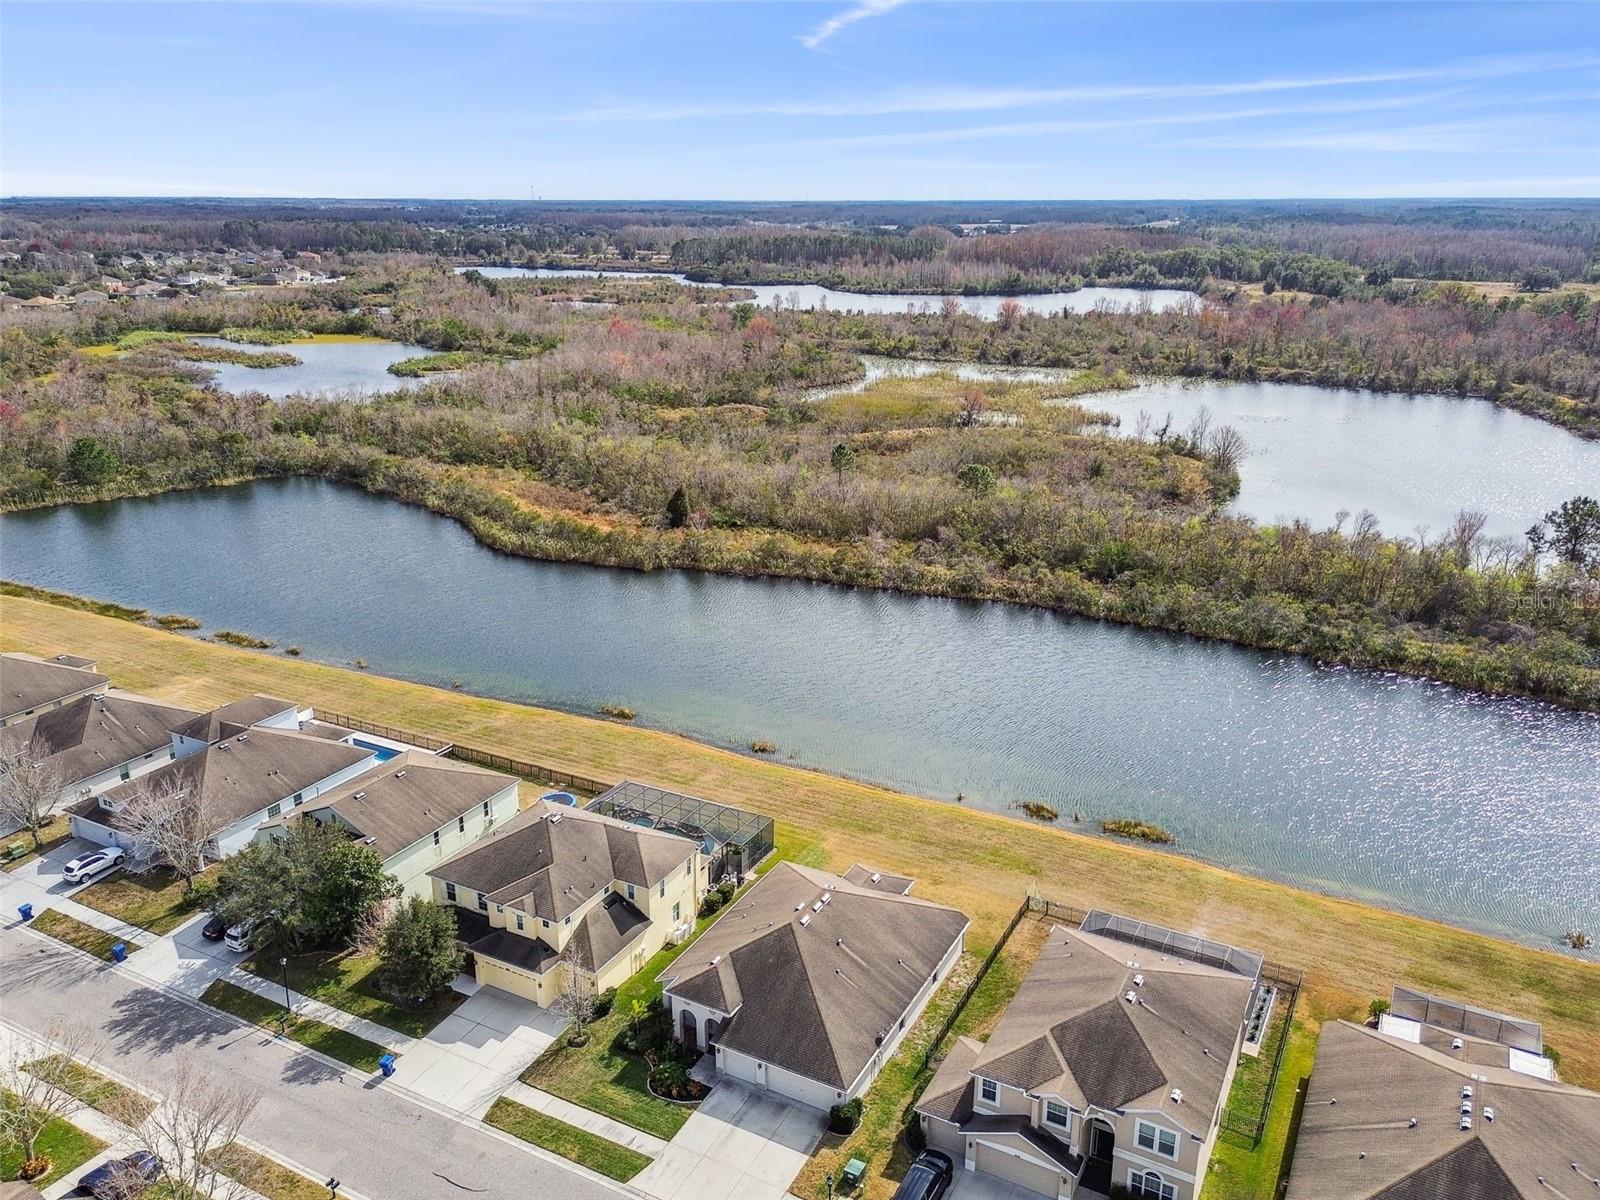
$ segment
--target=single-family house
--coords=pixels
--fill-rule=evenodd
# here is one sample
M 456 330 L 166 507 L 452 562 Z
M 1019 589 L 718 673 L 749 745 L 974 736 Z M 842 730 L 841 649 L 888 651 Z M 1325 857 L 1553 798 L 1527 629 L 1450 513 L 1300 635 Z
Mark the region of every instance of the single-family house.
M 541 800 L 430 871 L 435 901 L 453 907 L 475 979 L 549 1007 L 567 984 L 564 956 L 569 950 L 596 992 L 616 986 L 643 967 L 651 955 L 692 923 L 706 885 L 706 864 L 698 841 Z
M 64 654 L 48 660 L 20 652 L 0 653 L 0 728 L 104 689 L 109 684 L 109 677 L 94 670 L 95 661 Z
M 1536 1024 L 1397 989 L 1393 1009 L 1375 1029 L 1338 1020 L 1323 1026 L 1304 1099 L 1287 1190 L 1287 1200 L 1552 1200 L 1600 1194 L 1600 1094 L 1559 1083 L 1542 1051 L 1542 1034 Z M 1398 1015 L 1405 1000 L 1410 1016 Z
M 865 1093 L 961 954 L 969 918 L 957 910 L 870 884 L 871 870 L 860 885 L 844 877 L 781 861 L 739 897 L 695 943 L 663 972 L 664 998 L 670 1007 L 675 1037 L 686 1047 L 711 1053 L 719 1073 L 813 1107 L 827 1108 Z
M 111 299 L 107 293 L 90 289 L 75 293 L 72 297 L 73 304 L 78 307 L 86 307 L 106 303 Z
M 0 747 L 7 752 L 24 747 L 35 761 L 47 761 L 59 772 L 63 785 L 62 800 L 73 804 L 165 765 L 175 757 L 173 730 L 192 721 L 199 713 L 113 688 L 98 693 L 85 695 L 22 720 L 14 721 L 0 731 Z
M 169 289 L 165 284 L 153 281 L 139 284 L 129 289 L 128 294 L 132 299 L 151 299 L 160 298 L 168 293 Z
M 301 805 L 263 823 L 256 838 L 279 836 L 295 819 L 311 819 L 341 828 L 373 849 L 408 895 L 434 896 L 427 871 L 518 813 L 518 779 L 416 748 L 403 753 Z
M 1218 954 L 1194 954 L 1198 939 L 1092 912 L 1081 929 L 1053 928 L 1036 962 L 986 1042 L 958 1037 L 915 1108 L 928 1145 L 949 1154 L 958 1167 L 986 1174 L 1048 1197 L 1104 1195 L 1116 1184 L 1150 1200 L 1194 1200 L 1200 1191 L 1240 1048 L 1261 959 L 1223 946 Z M 1184 953 L 1151 949 L 1166 942 L 1182 942 Z M 1130 925 L 1137 929 L 1136 941 L 1121 936 Z
M 116 812 L 133 794 L 132 788 L 171 788 L 182 791 L 199 805 L 212 835 L 211 857 L 227 857 L 249 842 L 262 822 L 315 798 L 376 765 L 378 758 L 374 750 L 287 729 L 222 722 L 216 726 L 217 740 L 192 750 L 201 732 L 210 732 L 204 715 L 173 737 L 178 757 L 139 780 L 122 784 L 69 810 L 74 834 L 104 845 L 121 844 L 126 835 L 118 831 Z

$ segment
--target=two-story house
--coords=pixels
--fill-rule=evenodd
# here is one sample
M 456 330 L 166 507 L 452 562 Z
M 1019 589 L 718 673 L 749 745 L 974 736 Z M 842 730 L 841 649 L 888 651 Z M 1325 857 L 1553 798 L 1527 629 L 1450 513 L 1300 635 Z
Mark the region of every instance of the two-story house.
M 1037 961 L 986 1043 L 959 1037 L 916 1107 L 928 1145 L 949 1154 L 959 1167 L 988 1174 L 1051 1198 L 1106 1194 L 1114 1183 L 1152 1200 L 1194 1200 L 1199 1193 L 1238 1056 L 1260 959 L 1241 951 L 1196 962 L 1194 956 L 1150 949 L 1150 926 L 1141 927 L 1143 944 L 1057 926 L 1049 935 Z M 1197 938 L 1172 935 L 1192 945 Z
M 63 653 L 50 660 L 19 652 L 0 653 L 0 728 L 104 689 L 109 682 L 108 676 L 94 671 L 95 661 Z
M 80 696 L 0 728 L 0 751 L 24 750 L 37 761 L 48 763 L 61 779 L 63 802 L 74 803 L 168 764 L 176 755 L 172 731 L 193 721 L 199 713 L 133 694 L 107 689 L 99 693 Z
M 827 1108 L 864 1094 L 961 955 L 968 918 L 957 910 L 908 895 L 913 881 L 855 865 L 846 877 L 781 861 L 738 898 L 696 942 L 661 974 L 676 1037 L 685 1046 L 710 1052 L 720 1074 L 817 1108 Z
M 518 813 L 518 779 L 414 748 L 261 824 L 256 838 L 279 836 L 296 819 L 308 818 L 337 826 L 374 850 L 407 894 L 433 897 L 433 885 L 426 872 Z
M 567 978 L 563 957 L 570 948 L 596 993 L 618 985 L 637 971 L 675 933 L 691 927 L 707 885 L 706 864 L 698 841 L 541 800 L 429 872 L 434 901 L 454 907 L 461 938 L 476 980 L 549 1007 L 563 990 Z

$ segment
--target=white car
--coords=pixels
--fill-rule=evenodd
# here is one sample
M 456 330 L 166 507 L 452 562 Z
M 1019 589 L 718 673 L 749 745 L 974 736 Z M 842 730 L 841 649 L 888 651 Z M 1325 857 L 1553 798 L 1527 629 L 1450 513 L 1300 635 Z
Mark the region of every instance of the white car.
M 69 883 L 76 884 L 90 881 L 113 870 L 124 862 L 126 852 L 118 847 L 106 847 L 77 856 L 67 863 L 63 869 L 63 877 Z
M 227 949 L 235 953 L 246 953 L 251 949 L 250 936 L 253 926 L 253 922 L 247 920 L 229 928 L 225 934 L 224 943 Z

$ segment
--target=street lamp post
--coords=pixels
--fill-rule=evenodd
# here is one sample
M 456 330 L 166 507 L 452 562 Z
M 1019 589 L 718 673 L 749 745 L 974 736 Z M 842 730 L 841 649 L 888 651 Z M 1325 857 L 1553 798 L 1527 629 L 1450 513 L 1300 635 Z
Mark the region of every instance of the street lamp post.
M 284 1012 L 280 1020 L 283 1036 L 287 1037 L 287 1018 L 292 1012 L 291 996 L 287 976 L 287 968 L 288 960 L 286 956 L 280 956 L 281 977 L 285 995 Z

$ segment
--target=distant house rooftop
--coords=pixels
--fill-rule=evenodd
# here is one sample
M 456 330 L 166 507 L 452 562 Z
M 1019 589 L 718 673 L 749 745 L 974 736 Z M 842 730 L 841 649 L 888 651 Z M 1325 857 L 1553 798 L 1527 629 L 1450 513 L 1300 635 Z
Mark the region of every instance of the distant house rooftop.
M 208 743 L 215 742 L 241 728 L 247 728 L 274 718 L 285 718 L 289 713 L 298 713 L 298 704 L 293 701 L 261 694 L 257 694 L 227 703 L 202 714 L 197 714 L 190 723 L 173 731 L 184 737 Z
M 109 682 L 108 676 L 93 671 L 94 661 L 68 655 L 61 655 L 49 660 L 18 652 L 0 653 L 0 721 L 6 721 L 46 706 L 105 687 Z
M 171 731 L 196 717 L 193 711 L 110 688 L 102 695 L 86 695 L 6 726 L 0 733 L 0 745 L 7 749 L 26 744 L 37 759 L 51 761 L 68 785 L 171 745 Z

